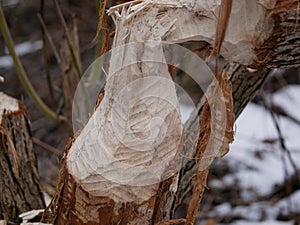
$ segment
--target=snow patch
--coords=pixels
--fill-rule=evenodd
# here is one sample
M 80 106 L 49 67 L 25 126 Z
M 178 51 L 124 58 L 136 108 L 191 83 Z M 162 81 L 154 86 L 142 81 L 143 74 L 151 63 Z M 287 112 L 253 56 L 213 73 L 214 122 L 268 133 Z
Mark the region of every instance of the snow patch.
M 238 119 L 236 123 L 237 129 L 235 136 L 235 140 L 231 145 L 231 149 L 228 155 L 225 157 L 229 162 L 232 168 L 236 168 L 235 173 L 227 175 L 224 178 L 225 184 L 230 185 L 237 182 L 242 187 L 243 191 L 242 195 L 246 201 L 256 196 L 265 195 L 271 192 L 274 186 L 284 181 L 285 174 L 282 159 L 282 150 L 280 146 L 278 134 L 270 113 L 263 107 L 250 103 Z M 296 150 L 300 143 L 299 135 L 300 131 L 300 126 L 286 118 L 282 117 L 279 117 L 279 126 L 283 131 L 286 144 L 290 149 L 293 158 L 297 160 L 300 156 L 300 152 Z M 297 89 L 289 92 L 291 99 L 296 100 L 296 95 L 300 94 L 300 88 L 298 85 Z M 294 109 L 290 107 L 291 113 L 295 113 L 300 107 L 300 100 L 293 103 Z M 287 169 L 290 176 L 294 172 L 288 160 L 284 158 L 287 163 Z M 265 140 L 275 140 L 274 143 L 266 143 Z M 276 98 L 281 98 L 279 93 Z M 280 102 L 284 102 L 283 98 Z
M 43 44 L 42 40 L 37 40 L 39 41 L 31 42 L 26 42 L 16 45 L 15 46 L 15 50 L 18 56 L 22 56 L 39 50 L 42 48 Z M 5 48 L 5 53 L 8 54 L 5 56 L 1 56 L 0 59 L 0 67 L 3 68 L 9 68 L 13 66 L 13 61 L 11 57 L 11 56 L 8 55 L 9 54 L 8 50 L 9 49 Z

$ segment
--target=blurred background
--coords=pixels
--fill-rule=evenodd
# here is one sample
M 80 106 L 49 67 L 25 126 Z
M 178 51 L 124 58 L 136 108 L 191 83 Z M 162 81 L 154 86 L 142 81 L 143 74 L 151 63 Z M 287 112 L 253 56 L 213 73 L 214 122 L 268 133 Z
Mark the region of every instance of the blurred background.
M 248 105 L 236 122 L 235 129 L 235 140 L 231 145 L 230 153 L 223 158 L 215 160 L 209 176 L 208 186 L 199 215 L 198 224 L 211 225 L 219 224 L 244 225 L 256 224 L 273 225 L 293 225 L 300 224 L 300 184 L 299 180 L 300 158 L 300 70 L 296 68 L 286 70 L 276 69 L 266 81 L 263 88 L 253 101 Z M 55 111 L 59 114 L 65 113 L 64 76 L 64 70 L 68 70 L 67 66 L 62 66 L 60 57 L 55 54 L 54 45 L 59 55 L 63 55 L 65 38 L 65 31 L 53 1 L 44 0 L 4 0 L 2 3 L 7 21 L 15 43 L 15 48 L 35 89 L 42 99 Z M 63 151 L 67 141 L 73 135 L 68 126 L 53 122 L 45 116 L 27 94 L 19 80 L 3 40 L 0 33 L 0 75 L 6 80 L 0 86 L 0 91 L 24 101 L 31 121 L 31 129 L 37 157 L 43 191 L 51 196 L 54 192 Z M 77 23 L 79 52 L 81 70 L 85 71 L 97 56 L 98 48 L 96 37 L 98 21 L 98 1 L 60 0 L 59 4 L 66 22 L 70 28 L 72 24 Z M 199 99 L 201 92 L 197 86 L 184 76 L 174 79 L 186 90 L 195 102 Z M 183 117 L 187 118 L 189 105 L 184 105 L 187 109 Z M 47 29 L 48 35 L 43 27 L 43 23 Z
M 56 10 L 55 6 L 52 1 L 28 0 L 30 1 L 13 1 L 9 0 L 2 3 L 7 21 L 15 44 L 15 48 L 23 64 L 31 82 L 39 95 L 53 110 L 59 114 L 63 114 L 64 100 L 63 71 L 50 45 L 49 39 L 42 28 L 41 23 L 38 18 L 38 13 L 42 17 L 58 54 L 62 53 L 65 40 L 65 32 Z M 13 97 L 24 100 L 31 123 L 31 128 L 36 151 L 39 161 L 39 168 L 43 185 L 45 191 L 52 193 L 56 184 L 56 180 L 58 172 L 58 165 L 68 138 L 72 136 L 69 129 L 52 121 L 44 115 L 28 95 L 19 80 L 7 50 L 4 43 L 2 35 L 0 35 L 0 74 L 6 81 L 0 84 L 0 90 Z M 82 70 L 86 69 L 91 62 L 96 58 L 97 48 L 97 43 L 95 39 L 98 21 L 97 1 L 84 1 L 70 0 L 58 2 L 62 11 L 69 28 L 76 18 L 79 38 L 80 51 Z

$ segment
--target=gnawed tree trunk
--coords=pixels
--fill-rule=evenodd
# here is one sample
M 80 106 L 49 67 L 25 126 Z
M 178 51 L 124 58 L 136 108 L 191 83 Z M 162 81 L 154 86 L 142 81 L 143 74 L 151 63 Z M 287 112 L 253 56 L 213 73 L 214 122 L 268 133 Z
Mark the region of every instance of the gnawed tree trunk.
M 13 222 L 19 222 L 19 215 L 24 212 L 34 209 L 41 209 L 45 207 L 42 193 L 39 184 L 39 176 L 37 168 L 37 162 L 31 138 L 30 125 L 26 115 L 25 109 L 22 103 L 0 92 L 0 145 L 0 191 L 1 195 L 0 200 L 0 220 L 3 219 Z
M 185 125 L 182 137 L 180 135 L 181 127 L 177 124 L 176 109 L 178 103 L 174 95 L 175 90 L 167 81 L 162 88 L 160 79 L 171 80 L 166 66 L 154 64 L 158 60 L 165 61 L 161 40 L 173 43 L 183 43 L 187 41 L 203 41 L 213 44 L 220 1 L 202 1 L 188 0 L 182 1 L 156 0 L 154 1 L 137 1 L 109 9 L 116 24 L 116 30 L 113 49 L 111 59 L 105 94 L 102 102 L 79 135 L 70 141 L 66 148 L 63 167 L 61 171 L 57 192 L 46 214 L 54 224 L 155 224 L 172 218 L 176 209 L 181 205 L 189 202 L 192 186 L 191 179 L 195 173 L 196 163 L 194 157 L 197 140 L 191 138 L 198 130 L 194 128 L 199 122 L 197 117 L 201 112 L 204 100 L 199 103 L 198 108 Z M 231 15 L 221 53 L 224 58 L 230 63 L 228 73 L 232 86 L 234 105 L 234 112 L 237 117 L 259 89 L 272 68 L 299 65 L 299 40 L 300 26 L 298 22 L 299 9 L 297 0 L 242 0 L 233 2 Z M 163 134 L 159 131 L 151 136 L 145 128 L 155 116 L 160 116 L 166 125 L 166 139 L 158 143 L 147 143 L 150 147 L 148 152 L 137 151 L 144 148 L 141 143 L 130 142 L 146 134 L 157 140 Z M 131 99 L 146 92 L 151 94 L 160 92 L 166 93 L 173 103 L 173 108 L 153 97 L 131 108 Z M 133 129 L 134 138 L 122 132 L 126 121 L 138 126 Z M 153 165 L 158 167 L 154 174 L 147 171 L 139 170 L 141 166 L 147 167 Z M 127 89 L 132 91 L 122 92 L 127 85 L 140 79 L 145 80 Z M 121 46 L 131 42 L 138 42 L 138 45 Z M 203 49 L 203 55 L 208 55 L 210 50 Z M 144 186 L 134 182 L 144 180 Z M 156 78 L 145 82 L 152 75 Z M 177 166 L 181 166 L 179 172 L 175 172 Z M 111 120 L 111 114 L 116 117 Z M 153 111 L 155 107 L 160 110 Z

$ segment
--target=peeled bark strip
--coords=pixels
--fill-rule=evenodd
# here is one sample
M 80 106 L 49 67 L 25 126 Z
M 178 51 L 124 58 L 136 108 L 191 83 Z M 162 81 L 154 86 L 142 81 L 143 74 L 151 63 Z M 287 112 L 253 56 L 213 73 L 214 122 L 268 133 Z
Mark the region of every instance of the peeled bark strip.
M 211 162 L 217 156 L 222 157 L 229 152 L 229 145 L 233 140 L 233 129 L 234 121 L 233 106 L 232 91 L 231 86 L 228 80 L 226 68 L 223 73 L 219 75 L 217 74 L 211 86 L 211 90 L 204 105 L 200 118 L 200 128 L 197 146 L 195 153 L 195 161 L 197 169 L 193 178 L 193 191 L 187 214 L 187 218 L 186 225 L 193 225 L 195 221 L 200 205 L 204 191 L 206 187 L 206 182 Z M 216 155 L 214 150 L 218 150 Z M 222 107 L 223 103 L 226 107 Z
M 162 40 L 174 43 L 183 43 L 190 40 L 205 41 L 213 45 L 220 1 L 216 0 L 206 1 L 185 0 L 180 1 L 170 0 L 148 0 L 144 1 L 135 1 L 114 7 L 109 10 L 116 24 L 116 31 L 113 49 L 110 62 L 110 68 L 103 100 L 79 135 L 66 146 L 64 165 L 61 171 L 57 193 L 46 215 L 55 224 L 92 224 L 162 224 L 172 217 L 171 211 L 183 202 L 191 187 L 190 181 L 195 173 L 195 160 L 184 162 L 181 171 L 170 176 L 164 176 L 169 167 L 164 165 L 154 172 L 147 174 L 148 170 L 144 170 L 138 166 L 158 165 L 161 160 L 171 161 L 177 153 L 174 144 L 180 140 L 181 130 L 176 124 L 176 109 L 172 109 L 168 104 L 151 98 L 147 101 L 141 101 L 135 105 L 131 102 L 144 93 L 159 93 L 162 80 L 170 80 L 167 66 L 154 64 L 157 60 L 164 61 L 162 46 L 158 43 Z M 299 26 L 295 19 L 298 9 L 295 0 L 288 0 L 289 5 L 277 0 L 260 0 L 254 1 L 242 0 L 233 2 L 230 19 L 220 54 L 228 61 L 242 65 L 230 72 L 234 103 L 234 113 L 238 115 L 255 94 L 268 74 L 269 69 L 265 67 L 287 56 L 285 51 L 278 51 L 280 43 L 295 44 L 298 48 L 298 38 L 282 33 L 282 39 L 272 39 L 274 33 L 282 32 L 288 26 L 289 14 L 293 19 L 295 33 L 299 32 Z M 189 140 L 189 132 L 193 132 L 196 117 L 192 117 L 185 131 L 181 151 L 186 156 L 185 161 L 189 158 L 193 158 L 195 151 L 195 140 Z M 160 133 L 147 134 L 147 126 L 153 115 L 159 115 L 167 125 L 165 132 L 173 133 L 160 141 Z M 156 144 L 153 140 L 159 140 L 162 145 L 156 145 L 156 149 L 150 148 L 150 151 L 138 151 L 145 146 L 134 138 L 148 138 L 150 134 L 151 141 L 147 144 L 151 147 Z M 164 97 L 176 103 L 173 87 L 166 82 L 163 91 L 169 94 Z M 133 128 L 133 137 L 122 131 L 127 121 L 132 122 L 130 128 Z M 294 57 L 290 59 L 290 66 L 299 64 L 296 47 Z M 143 181 L 149 185 L 143 186 L 137 184 L 146 177 L 150 179 Z M 138 41 L 139 45 L 122 45 Z M 132 181 L 125 172 L 129 171 L 132 175 Z M 158 80 L 152 79 L 146 80 L 154 74 Z M 272 48 L 265 47 L 272 42 Z M 278 67 L 286 65 L 278 63 Z M 201 114 L 201 106 L 197 113 Z M 175 163 L 181 163 L 175 158 Z M 195 218 L 195 211 L 191 214 Z M 145 81 L 140 83 L 139 78 Z
M 17 222 L 19 221 L 18 214 L 34 209 L 40 209 L 45 207 L 42 193 L 39 184 L 39 176 L 37 168 L 37 162 L 31 139 L 30 126 L 23 104 L 1 92 L 0 93 L 0 137 L 0 191 L 1 195 L 0 202 L 0 219 L 4 219 L 8 221 Z

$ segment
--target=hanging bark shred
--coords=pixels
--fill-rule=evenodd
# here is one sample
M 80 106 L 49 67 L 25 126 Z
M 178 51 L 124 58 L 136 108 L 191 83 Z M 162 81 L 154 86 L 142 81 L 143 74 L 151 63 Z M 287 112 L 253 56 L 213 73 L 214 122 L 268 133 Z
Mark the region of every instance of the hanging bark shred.
M 200 129 L 198 142 L 195 157 L 196 162 L 198 165 L 197 171 L 194 175 L 193 180 L 193 191 L 187 214 L 186 225 L 193 225 L 195 221 L 206 186 L 207 177 L 209 172 L 210 164 L 215 156 L 222 157 L 229 151 L 229 145 L 233 140 L 233 132 L 234 118 L 232 92 L 231 86 L 228 79 L 226 69 L 224 69 L 220 77 L 218 74 L 218 60 L 222 43 L 223 43 L 231 11 L 232 4 L 232 0 L 222 0 L 220 8 L 216 32 L 216 36 L 212 53 L 208 58 L 209 61 L 215 49 L 216 49 L 215 78 L 211 86 L 211 90 L 205 103 L 200 118 Z M 225 102 L 225 110 L 221 107 Z
M 216 51 L 216 58 L 218 58 L 220 54 L 221 47 L 224 40 L 228 24 L 230 16 L 232 5 L 232 0 L 222 0 L 219 11 L 218 20 L 217 24 L 216 33 L 213 49 L 210 55 L 206 60 L 206 61 L 210 61 L 211 58 Z M 216 64 L 216 68 L 217 70 L 217 66 Z
M 96 38 L 98 38 L 98 56 L 100 56 L 109 50 L 108 47 L 109 29 L 106 19 L 105 11 L 107 6 L 107 0 L 103 0 L 105 1 L 98 1 L 99 3 L 99 20 L 97 29 Z
M 198 142 L 195 157 L 196 162 L 198 165 L 198 169 L 193 178 L 194 183 L 192 198 L 188 209 L 186 225 L 190 225 L 194 224 L 202 197 L 206 186 L 206 181 L 209 170 L 209 166 L 214 158 L 215 157 L 223 157 L 229 150 L 229 145 L 233 140 L 233 127 L 234 121 L 233 104 L 231 87 L 227 77 L 226 68 L 222 74 L 216 78 L 211 86 L 211 91 L 207 101 L 205 103 L 200 118 L 200 130 Z M 225 103 L 225 113 L 223 109 L 218 108 Z M 225 125 L 223 124 L 225 120 Z

